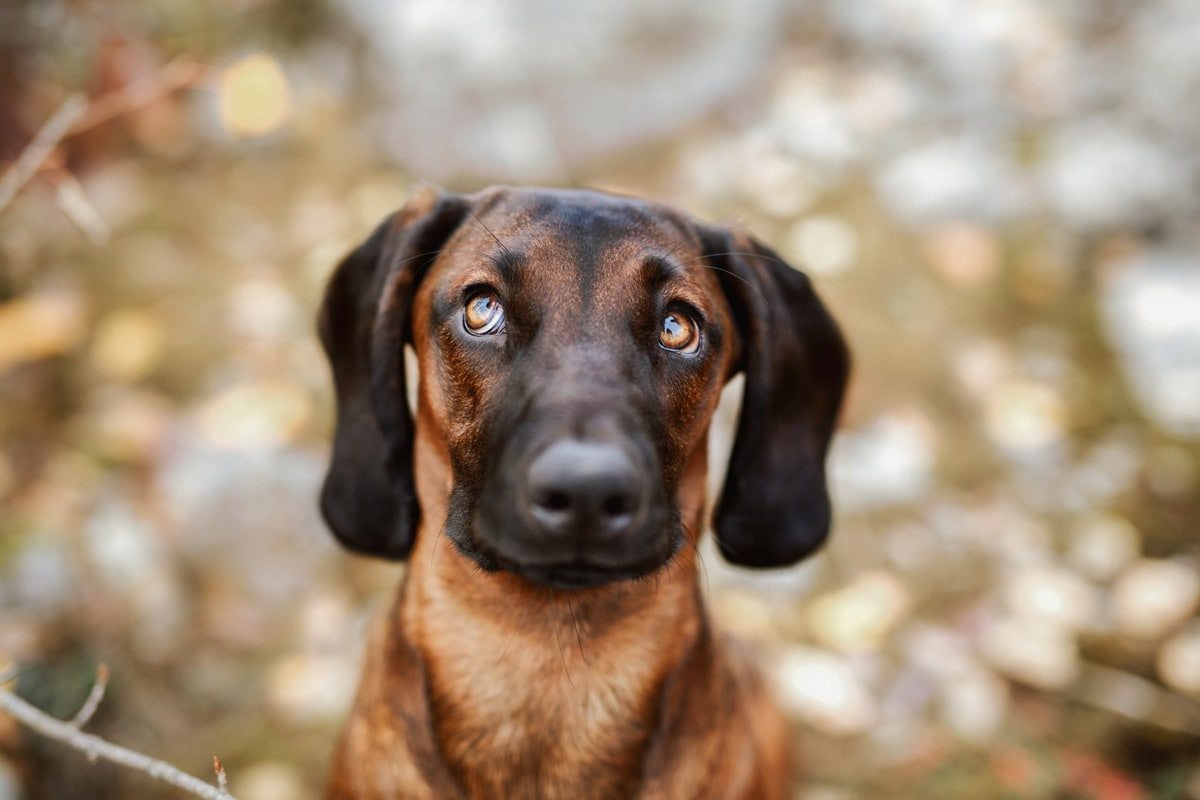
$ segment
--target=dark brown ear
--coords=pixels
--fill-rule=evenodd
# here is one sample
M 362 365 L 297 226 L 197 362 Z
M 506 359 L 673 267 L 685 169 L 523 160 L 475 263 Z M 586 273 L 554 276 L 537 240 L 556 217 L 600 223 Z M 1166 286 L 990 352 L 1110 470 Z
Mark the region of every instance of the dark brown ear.
M 741 347 L 737 367 L 745 376 L 744 396 L 724 488 L 714 513 L 714 529 L 721 552 L 730 562 L 753 567 L 780 567 L 798 562 L 819 548 L 829 533 L 831 514 L 825 474 L 825 460 L 849 375 L 850 355 L 839 329 L 804 274 L 786 264 L 776 253 L 748 237 L 712 227 L 700 228 L 708 263 L 717 267 L 738 328 Z
M 407 405 L 403 350 L 410 337 L 409 314 L 412 297 L 422 270 L 429 265 L 467 212 L 467 200 L 423 187 L 400 211 L 385 220 L 364 243 L 344 258 L 337 267 L 327 287 L 318 322 L 320 340 L 332 367 L 336 397 L 336 427 L 330 465 L 321 491 L 320 506 L 324 519 L 342 544 L 359 553 L 393 559 L 405 559 L 413 545 L 419 516 L 412 471 L 413 421 Z

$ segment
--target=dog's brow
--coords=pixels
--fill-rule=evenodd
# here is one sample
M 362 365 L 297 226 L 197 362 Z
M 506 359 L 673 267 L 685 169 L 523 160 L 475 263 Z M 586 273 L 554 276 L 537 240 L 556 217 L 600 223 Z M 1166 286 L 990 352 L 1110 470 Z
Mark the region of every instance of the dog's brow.
M 498 253 L 488 253 L 487 258 L 500 275 L 503 281 L 507 283 L 512 283 L 516 281 L 521 269 L 527 262 L 526 255 L 522 252 L 515 252 L 510 248 L 502 246 L 502 250 Z
M 669 256 L 660 254 L 644 255 L 642 261 L 642 274 L 648 288 L 656 289 L 671 281 L 685 276 L 686 271 L 681 264 Z

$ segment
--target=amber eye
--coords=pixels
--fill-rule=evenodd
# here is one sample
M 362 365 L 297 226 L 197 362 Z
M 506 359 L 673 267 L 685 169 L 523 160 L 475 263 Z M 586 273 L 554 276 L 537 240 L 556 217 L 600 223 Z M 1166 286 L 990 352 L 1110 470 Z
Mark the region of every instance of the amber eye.
M 663 317 L 659 336 L 660 345 L 666 349 L 685 354 L 693 354 L 699 349 L 700 337 L 699 327 L 691 317 L 679 311 L 670 311 Z
M 480 336 L 503 333 L 505 329 L 505 315 L 503 307 L 494 293 L 490 291 L 481 291 L 471 296 L 464 307 L 464 326 L 469 333 Z

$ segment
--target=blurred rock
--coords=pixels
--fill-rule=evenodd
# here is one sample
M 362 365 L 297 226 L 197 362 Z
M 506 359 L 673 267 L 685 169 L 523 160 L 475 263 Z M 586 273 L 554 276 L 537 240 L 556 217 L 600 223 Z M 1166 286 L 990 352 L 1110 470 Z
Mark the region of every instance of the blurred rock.
M 987 399 L 984 410 L 984 420 L 987 433 L 1000 448 L 1017 454 L 1040 450 L 1056 443 L 1063 437 L 1068 420 L 1067 408 L 1058 392 L 1050 385 L 1026 380 L 1013 380 L 996 387 Z
M 85 314 L 83 301 L 75 292 L 67 290 L 45 291 L 0 303 L 0 373 L 18 364 L 63 354 L 71 351 L 84 336 Z
M 953 285 L 968 288 L 984 285 L 994 280 L 999 270 L 1001 260 L 1000 245 L 995 235 L 983 226 L 961 222 L 951 222 L 934 227 L 922 236 L 922 249 L 930 264 L 936 272 Z
M 1140 554 L 1141 537 L 1138 531 L 1128 520 L 1110 514 L 1096 513 L 1078 520 L 1071 528 L 1068 550 L 1068 558 L 1073 566 L 1093 579 L 1105 581 L 1113 577 Z
M 858 243 L 854 230 L 842 219 L 825 214 L 808 218 L 796 224 L 788 232 L 785 248 L 790 257 L 794 259 L 799 269 L 821 275 L 834 275 L 852 268 L 857 257 Z
M 269 671 L 267 686 L 268 698 L 272 708 L 290 721 L 300 722 L 337 719 L 346 713 L 354 696 L 359 676 L 358 664 L 344 656 L 294 655 L 281 658 Z
M 1028 204 L 1027 195 L 1020 172 L 1004 153 L 1005 148 L 995 143 L 968 137 L 931 140 L 898 157 L 878 174 L 878 189 L 889 208 L 901 219 L 913 223 L 924 223 L 968 219 L 996 221 L 1010 218 L 1025 210 Z
M 939 717 L 949 729 L 964 740 L 981 745 L 989 744 L 999 732 L 1005 722 L 1009 707 L 1009 692 L 1007 684 L 989 671 L 982 669 L 971 669 L 957 675 L 944 685 L 938 709 Z
M 716 201 L 721 195 L 736 192 L 769 215 L 784 220 L 790 219 L 806 210 L 815 202 L 822 185 L 820 178 L 801 161 L 783 152 L 775 141 L 761 131 L 753 130 L 746 135 L 723 141 L 713 146 L 709 153 L 692 152 L 692 162 L 685 162 L 685 168 L 708 173 L 708 178 L 691 177 L 696 187 Z M 712 175 L 717 170 L 725 174 Z
M 727 0 L 699 5 L 682 0 L 646 4 L 631 0 L 577 6 L 567 15 L 551 0 L 521 3 L 426 0 L 398 5 L 372 0 L 343 0 L 342 4 L 368 40 L 379 94 L 377 127 L 385 150 L 429 179 L 445 181 L 458 176 L 520 182 L 560 180 L 589 158 L 674 132 L 749 85 L 769 54 L 772 30 L 780 18 L 776 0 Z M 439 136 L 428 136 L 430 118 L 439 120 Z M 670 48 L 646 44 L 670 41 Z
M 89 355 L 91 362 L 98 372 L 106 378 L 123 381 L 135 380 L 147 374 L 156 364 L 162 353 L 164 341 L 164 326 L 158 315 L 145 309 L 127 308 L 108 313 L 98 322 Z
M 49 618 L 65 609 L 78 600 L 76 593 L 77 573 L 70 557 L 69 543 L 64 537 L 51 534 L 36 534 L 29 537 L 7 563 L 0 561 L 0 609 L 18 609 L 25 614 Z M 29 632 L 22 630 L 23 635 L 15 637 L 24 640 Z M 17 632 L 9 628 L 8 635 L 13 636 Z
M 1069 223 L 1085 228 L 1131 228 L 1157 222 L 1195 205 L 1194 176 L 1182 167 L 1188 163 L 1183 154 L 1144 131 L 1133 130 L 1108 120 L 1087 120 L 1070 125 L 1058 133 L 1050 148 L 1043 174 L 1051 204 Z
M 936 459 L 937 440 L 934 425 L 918 410 L 902 410 L 882 416 L 858 430 L 842 432 L 834 441 L 829 466 L 834 495 L 845 508 L 860 510 L 914 501 L 928 489 L 931 483 Z
M 301 610 L 301 621 L 304 645 L 313 650 L 344 651 L 352 646 L 353 642 L 347 640 L 349 636 L 356 632 L 356 626 L 352 625 L 354 609 L 350 599 L 345 592 L 337 590 L 327 590 L 319 593 L 305 601 Z
M 883 645 L 885 638 L 907 613 L 911 601 L 908 589 L 898 578 L 884 571 L 874 571 L 859 576 L 841 589 L 815 598 L 808 604 L 807 614 L 813 634 L 821 644 L 846 652 L 876 651 Z
M 849 113 L 851 109 L 834 84 L 830 73 L 809 67 L 792 71 L 781 80 L 772 99 L 767 118 L 768 129 L 787 152 L 814 164 L 827 171 L 846 167 L 860 157 L 860 144 Z
M 715 620 L 720 627 L 738 637 L 753 641 L 773 641 L 777 636 L 776 630 L 771 621 L 771 608 L 763 597 L 753 591 L 733 589 L 725 589 L 713 598 L 712 611 Z
M 165 507 L 178 531 L 178 541 L 188 557 L 205 563 L 211 571 L 267 608 L 279 604 L 290 606 L 300 597 L 312 592 L 329 554 L 333 552 L 332 538 L 318 517 L 316 499 L 326 463 L 314 453 L 294 448 L 238 449 L 219 447 L 182 435 L 169 453 L 157 479 Z M 286 569 L 278 568 L 280 558 L 286 559 Z
M 1200 603 L 1200 579 L 1194 567 L 1173 561 L 1156 559 L 1141 559 L 1121 574 L 1114 585 L 1111 602 L 1114 622 L 1118 631 L 1125 635 L 1142 639 L 1153 639 L 1163 635 L 1194 612 Z
M 231 331 L 240 336 L 279 342 L 285 341 L 296 335 L 301 312 L 296 308 L 296 302 L 292 291 L 280 282 L 266 277 L 257 277 L 240 283 L 232 290 L 228 304 L 228 318 Z M 329 261 L 327 270 L 332 269 L 333 261 Z
M 1079 659 L 1075 640 L 1067 630 L 1040 620 L 1021 616 L 1012 616 L 992 621 L 985 630 L 981 642 L 981 650 L 995 667 L 1013 679 L 1037 688 L 1049 691 L 1063 690 L 1075 681 L 1079 673 Z
M 1004 580 L 1003 592 L 1006 605 L 1015 614 L 1032 621 L 1040 621 L 1074 632 L 1082 631 L 1094 623 L 1100 609 L 1100 596 L 1096 589 L 1070 570 L 1049 566 L 1019 569 L 1009 573 Z
M 150 526 L 147 520 L 135 512 L 122 497 L 111 496 L 102 500 L 86 524 L 84 531 L 84 543 L 92 564 L 100 578 L 114 587 L 128 587 L 147 580 L 166 566 L 167 558 L 166 543 Z
M 1154 249 L 1116 266 L 1108 272 L 1103 285 L 1102 310 L 1106 331 L 1121 356 L 1121 364 L 1130 388 L 1146 413 L 1159 425 L 1180 436 L 1200 437 L 1200 330 L 1200 266 L 1192 249 Z
M 273 133 L 284 125 L 291 115 L 291 99 L 287 80 L 279 61 L 267 53 L 252 53 L 241 58 L 224 68 L 218 78 L 217 93 L 220 122 L 230 134 L 239 137 L 256 137 Z
M 1003 344 L 994 340 L 973 338 L 955 345 L 951 355 L 954 374 L 965 391 L 977 399 L 983 399 L 1003 380 L 1013 373 L 1014 367 L 1013 358 Z
M 976 670 L 976 660 L 967 637 L 962 633 L 923 621 L 916 621 L 900 634 L 901 650 L 905 657 L 911 664 L 943 681 L 949 681 L 960 675 Z
M 74 422 L 75 433 L 80 444 L 87 452 L 119 462 L 148 461 L 157 456 L 164 446 L 171 429 L 173 411 L 165 399 L 152 393 L 128 389 L 116 389 L 95 391 L 90 404 Z
M 847 660 L 816 650 L 794 646 L 778 659 L 772 673 L 778 695 L 784 708 L 790 713 L 826 734 L 843 735 L 858 733 L 870 728 L 876 717 L 876 706 L 869 692 L 854 674 L 854 670 Z
M 234 448 L 268 448 L 290 443 L 308 422 L 312 411 L 309 396 L 296 386 L 278 381 L 256 381 L 232 385 L 208 399 L 198 410 L 197 418 L 199 430 L 207 442 L 219 447 Z
M 171 554 L 164 536 L 121 496 L 113 494 L 102 499 L 84 529 L 84 544 L 93 569 L 112 595 L 118 598 L 129 614 L 129 633 L 140 656 L 152 662 L 168 657 L 178 649 L 181 635 L 186 632 L 184 591 L 172 563 Z
M 261 762 L 229 773 L 230 790 L 241 800 L 294 800 L 306 794 L 305 787 L 296 770 L 287 764 L 280 762 Z
M 1200 696 L 1200 625 L 1194 624 L 1166 641 L 1159 651 L 1157 659 L 1158 673 L 1166 684 L 1179 691 Z

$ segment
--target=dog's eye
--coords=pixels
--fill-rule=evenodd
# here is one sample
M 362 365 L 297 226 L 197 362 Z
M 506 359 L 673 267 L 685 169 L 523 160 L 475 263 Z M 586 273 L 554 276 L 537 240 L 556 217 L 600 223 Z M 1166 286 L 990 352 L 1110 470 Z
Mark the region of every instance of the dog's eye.
M 505 326 L 505 315 L 503 307 L 494 293 L 490 291 L 482 291 L 475 294 L 467 301 L 464 311 L 464 326 L 469 333 L 480 336 L 498 334 L 504 332 Z
M 666 349 L 685 354 L 693 354 L 699 349 L 700 337 L 699 327 L 691 317 L 679 311 L 670 311 L 663 317 L 659 336 L 660 345 Z

